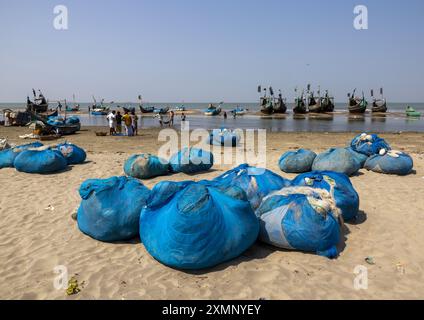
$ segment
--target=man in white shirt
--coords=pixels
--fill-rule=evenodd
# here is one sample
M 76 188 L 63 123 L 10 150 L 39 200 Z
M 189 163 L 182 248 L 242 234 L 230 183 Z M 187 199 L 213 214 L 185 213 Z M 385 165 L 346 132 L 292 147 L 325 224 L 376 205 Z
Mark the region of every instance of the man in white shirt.
M 115 111 L 113 111 L 107 115 L 107 117 L 109 124 L 110 131 L 110 135 L 114 135 L 116 132 L 116 118 Z

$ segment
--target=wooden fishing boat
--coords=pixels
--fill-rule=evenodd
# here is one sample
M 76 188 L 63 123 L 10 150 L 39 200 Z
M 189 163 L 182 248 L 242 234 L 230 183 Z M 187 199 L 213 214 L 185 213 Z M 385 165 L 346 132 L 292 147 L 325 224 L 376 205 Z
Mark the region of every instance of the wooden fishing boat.
M 383 88 L 380 88 L 380 90 L 381 98 L 379 99 L 374 98 L 373 90 L 371 90 L 371 95 L 374 99 L 373 100 L 372 109 L 371 107 L 372 112 L 381 112 L 379 113 L 386 112 L 387 110 L 387 105 L 386 100 L 383 96 Z
M 152 107 L 144 107 L 141 105 L 139 105 L 139 106 L 141 113 L 153 113 L 155 109 L 152 105 Z
M 334 102 L 334 97 L 330 97 L 328 93 L 328 90 L 326 90 L 325 96 L 321 98 L 321 104 L 323 113 L 324 112 L 333 112 L 335 107 Z
M 135 112 L 135 107 L 131 107 L 127 108 L 128 107 L 122 107 L 124 112 L 126 112 L 130 113 Z
M 31 118 L 40 121 L 44 124 L 46 128 L 46 132 L 50 132 L 63 135 L 68 135 L 73 134 L 80 130 L 80 124 L 70 124 L 62 123 L 54 125 L 52 125 L 48 123 L 48 119 L 44 116 L 32 111 L 29 111 L 31 115 Z
M 281 114 L 286 113 L 287 109 L 286 102 L 285 104 L 285 100 L 282 96 L 281 91 L 280 89 L 278 97 L 274 102 L 273 109 L 274 113 L 278 113 Z
M 166 107 L 162 108 L 155 108 L 153 112 L 157 114 L 164 114 L 168 113 L 169 109 L 169 107 Z
M 358 114 L 359 113 L 365 113 L 366 109 L 367 109 L 368 103 L 365 98 L 364 93 L 362 93 L 362 98 L 358 97 L 355 97 L 355 94 L 356 88 L 351 95 L 349 92 L 348 96 L 349 100 L 348 109 L 350 113 Z
M 246 114 L 247 111 L 248 110 L 239 106 L 236 107 L 236 108 L 231 111 L 231 113 L 238 115 L 242 115 Z
M 69 112 L 78 112 L 80 108 L 79 104 L 77 105 L 75 105 L 71 107 L 70 106 L 66 106 L 66 111 Z
M 308 108 L 309 112 L 315 113 L 319 113 L 322 112 L 321 99 L 316 99 L 313 92 L 309 95 L 308 102 Z

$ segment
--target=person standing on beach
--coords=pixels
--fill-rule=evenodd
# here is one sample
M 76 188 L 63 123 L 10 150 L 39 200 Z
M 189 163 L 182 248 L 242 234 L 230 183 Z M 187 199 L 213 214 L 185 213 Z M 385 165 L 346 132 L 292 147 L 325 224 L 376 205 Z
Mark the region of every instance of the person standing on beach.
M 174 116 L 175 114 L 173 110 L 170 111 L 170 115 L 169 126 L 173 125 L 171 126 L 173 126 L 174 122 Z
M 181 115 L 181 120 L 182 122 L 186 121 L 186 114 L 185 116 L 184 111 Z
M 107 118 L 109 122 L 110 134 L 110 135 L 114 135 L 116 132 L 116 120 L 115 111 L 113 111 L 107 115 Z
M 223 115 L 224 117 L 224 119 L 227 119 L 227 113 L 225 110 Z
M 128 111 L 125 111 L 125 113 L 122 119 L 124 122 L 126 131 L 126 135 L 129 136 L 133 136 L 132 120 L 130 115 L 129 115 Z
M 119 110 L 116 115 L 116 132 L 120 134 L 121 132 L 122 134 L 122 116 Z
M 138 117 L 135 113 L 135 111 L 134 109 L 131 113 L 131 123 L 134 134 L 135 135 L 139 134 L 138 133 Z

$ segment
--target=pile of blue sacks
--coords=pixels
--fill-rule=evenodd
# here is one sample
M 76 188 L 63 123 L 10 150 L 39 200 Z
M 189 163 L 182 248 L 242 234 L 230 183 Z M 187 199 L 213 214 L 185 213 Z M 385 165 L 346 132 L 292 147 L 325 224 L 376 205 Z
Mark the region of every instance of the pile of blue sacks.
M 68 117 L 65 119 L 64 117 L 60 116 L 56 116 L 52 117 L 49 117 L 47 121 L 47 125 L 48 124 L 55 127 L 57 126 L 70 125 L 77 125 L 80 129 L 81 125 L 80 120 L 78 117 L 74 116 Z
M 43 146 L 43 144 L 39 142 L 33 142 L 35 143 L 26 144 L 0 151 L 0 168 L 14 167 L 14 162 L 19 153 L 23 151 L 24 150 L 31 148 L 37 148 Z
M 17 171 L 28 173 L 48 174 L 63 171 L 68 165 L 81 164 L 86 160 L 86 154 L 84 150 L 76 145 L 65 142 L 65 143 L 49 146 L 44 146 L 38 142 L 19 146 L 0 152 L 0 168 L 9 167 L 15 167 Z
M 170 171 L 174 173 L 178 173 L 182 172 L 187 174 L 191 174 L 209 170 L 213 165 L 214 160 L 213 155 L 211 152 L 202 149 L 191 147 L 186 147 L 181 150 L 171 157 L 169 161 Z

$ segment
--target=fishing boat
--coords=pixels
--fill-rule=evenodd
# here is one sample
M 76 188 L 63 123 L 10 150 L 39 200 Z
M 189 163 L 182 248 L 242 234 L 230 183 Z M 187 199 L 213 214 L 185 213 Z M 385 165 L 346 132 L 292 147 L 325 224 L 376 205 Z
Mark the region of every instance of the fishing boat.
M 220 106 L 216 107 L 212 104 L 209 104 L 208 109 L 205 110 L 204 114 L 208 116 L 215 116 L 220 114 L 221 112 L 221 108 Z M 220 105 L 222 104 L 221 102 Z
M 91 113 L 93 115 L 107 115 L 110 109 L 108 107 L 98 106 L 93 105 Z
M 311 92 L 308 98 L 308 111 L 314 113 L 318 113 L 322 112 L 321 99 L 316 99 L 314 95 L 314 92 Z
M 235 109 L 231 110 L 231 113 L 238 115 L 238 116 L 243 115 L 247 113 L 247 109 L 244 108 L 240 106 L 237 106 Z
M 129 108 L 125 107 L 122 107 L 124 112 L 132 113 L 135 112 L 135 107 L 127 107 Z
M 34 89 L 32 89 L 34 100 L 35 101 L 31 101 L 27 95 L 27 110 L 39 113 L 46 112 L 48 111 L 48 103 L 46 99 L 40 89 L 39 91 L 38 98 Z
M 155 109 L 153 106 L 149 107 L 144 107 L 141 105 L 139 105 L 140 111 L 143 113 L 153 113 Z
M 296 114 L 304 114 L 308 113 L 304 96 L 304 92 L 303 89 L 301 95 L 295 98 L 295 105 L 293 109 L 293 112 Z M 297 88 L 296 87 L 295 92 L 297 92 Z
M 179 106 L 178 106 L 173 109 L 175 111 L 180 111 L 178 112 L 186 111 L 186 107 L 183 105 Z
M 152 111 L 156 114 L 164 114 L 168 113 L 169 109 L 169 107 L 165 107 L 163 108 L 154 108 L 154 111 Z
M 48 118 L 37 113 L 32 111 L 28 111 L 31 113 L 31 118 L 41 122 L 45 125 L 47 133 L 48 132 L 50 132 L 62 135 L 68 135 L 73 134 L 80 130 L 80 124 L 59 123 L 52 125 L 52 124 L 48 122 Z
M 416 111 L 415 109 L 410 106 L 407 106 L 406 110 L 405 110 L 407 117 L 419 117 L 421 116 L 421 112 Z
M 321 104 L 323 113 L 324 112 L 333 112 L 335 107 L 334 102 L 334 97 L 329 96 L 328 90 L 326 90 L 324 97 L 321 98 Z
M 78 112 L 80 108 L 79 104 L 73 106 L 72 107 L 67 105 L 66 106 L 66 111 L 69 112 Z
M 386 100 L 383 96 L 383 88 L 380 88 L 380 92 L 381 98 L 379 99 L 374 98 L 374 92 L 375 91 L 371 90 L 371 96 L 373 97 L 372 112 L 386 112 L 387 110 L 387 105 Z
M 273 106 L 273 112 L 281 114 L 286 113 L 287 109 L 286 102 L 285 104 L 285 100 L 282 96 L 281 90 L 279 90 L 279 94 L 277 99 L 275 99 Z
M 362 98 L 358 97 L 355 97 L 355 95 L 356 89 L 355 89 L 352 94 L 348 93 L 349 102 L 348 107 L 349 112 L 357 114 L 358 113 L 363 113 L 367 110 L 368 103 L 365 98 L 363 91 L 362 94 Z
M 263 88 L 264 95 L 260 97 L 260 110 L 263 114 L 270 115 L 274 113 L 274 106 L 273 99 L 272 94 L 273 96 L 273 91 L 272 87 L 269 87 L 269 90 L 270 94 L 268 97 L 267 92 L 267 88 Z M 262 93 L 262 87 L 260 84 L 258 87 L 258 93 Z

